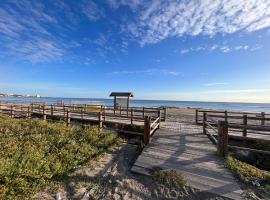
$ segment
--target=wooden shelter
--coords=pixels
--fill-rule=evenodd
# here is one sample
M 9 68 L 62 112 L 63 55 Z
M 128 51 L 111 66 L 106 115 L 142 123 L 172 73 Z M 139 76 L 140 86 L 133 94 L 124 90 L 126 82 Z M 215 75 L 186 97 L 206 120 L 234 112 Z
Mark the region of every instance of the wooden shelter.
M 129 108 L 130 98 L 130 97 L 134 97 L 133 93 L 131 92 L 113 92 L 109 95 L 112 97 L 114 97 L 114 109 L 116 109 L 120 107 L 126 107 L 127 109 Z

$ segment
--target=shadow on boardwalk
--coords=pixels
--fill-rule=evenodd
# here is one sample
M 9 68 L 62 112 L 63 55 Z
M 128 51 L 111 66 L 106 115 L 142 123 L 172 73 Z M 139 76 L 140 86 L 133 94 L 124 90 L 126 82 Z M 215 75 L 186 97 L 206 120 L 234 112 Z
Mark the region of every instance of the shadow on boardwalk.
M 216 147 L 211 142 L 207 136 L 202 134 L 202 128 L 195 125 L 177 122 L 173 123 L 164 123 L 161 129 L 157 130 L 152 139 L 150 144 L 146 146 L 141 154 L 136 161 L 131 170 L 134 172 L 141 174 L 149 175 L 152 169 L 156 167 L 160 167 L 164 169 L 176 169 L 181 171 L 190 186 L 197 189 L 220 196 L 233 199 L 242 199 L 243 192 L 240 188 L 236 180 L 228 169 L 224 165 L 224 160 L 216 154 Z

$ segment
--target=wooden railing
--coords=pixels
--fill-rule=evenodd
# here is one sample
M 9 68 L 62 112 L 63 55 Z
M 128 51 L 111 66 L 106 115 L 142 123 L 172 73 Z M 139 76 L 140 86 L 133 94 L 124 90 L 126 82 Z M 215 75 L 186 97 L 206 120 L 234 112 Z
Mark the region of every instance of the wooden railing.
M 243 136 L 236 137 L 239 139 L 239 138 L 244 140 L 248 138 L 247 135 L 248 130 L 258 130 L 266 132 L 264 133 L 257 133 L 256 131 L 256 134 L 266 134 L 269 138 L 268 142 L 270 142 L 270 126 L 263 126 L 253 125 L 251 126 L 247 125 L 247 119 L 248 119 L 246 115 L 245 114 L 243 118 L 244 124 L 231 124 L 226 121 L 217 120 L 210 118 L 208 114 L 205 111 L 203 114 L 203 118 L 202 122 L 203 126 L 203 133 L 209 136 L 209 137 L 213 142 L 213 143 L 217 145 L 217 149 L 220 155 L 224 156 L 227 155 L 229 149 L 235 149 L 244 150 L 270 155 L 270 152 L 264 150 L 251 148 L 243 147 L 239 146 L 229 145 L 229 138 L 235 138 L 235 136 L 234 135 L 230 135 L 229 129 L 233 128 L 233 131 L 236 131 L 236 127 L 241 129 L 242 133 L 243 131 Z M 259 140 L 257 141 L 264 140 L 265 139 L 257 138 L 256 137 L 251 140 Z
M 212 110 L 196 109 L 195 112 L 195 120 L 196 124 L 202 124 L 203 118 L 203 113 L 207 113 L 208 117 L 217 118 L 220 120 L 223 120 L 229 122 L 242 120 L 245 115 L 248 121 L 249 120 L 255 120 L 257 123 L 253 125 L 260 125 L 262 126 L 267 125 L 268 122 L 270 122 L 270 115 L 269 113 L 261 112 L 240 112 L 228 111 L 224 110 L 224 111 L 219 110 L 219 111 Z
M 145 145 L 149 144 L 150 142 L 150 140 L 155 131 L 160 128 L 161 122 L 161 113 L 159 110 L 159 114 L 157 118 L 152 121 L 151 122 L 151 117 L 147 116 L 145 116 L 144 125 L 144 134 L 143 141 Z
M 141 127 L 143 127 L 145 133 L 140 133 L 132 131 L 124 131 L 129 133 L 143 136 L 143 140 L 145 144 L 148 144 L 152 135 L 160 126 L 161 120 L 166 120 L 166 109 L 150 108 L 136 108 L 122 109 L 121 107 L 117 109 L 100 105 L 81 105 L 77 104 L 69 105 L 62 105 L 54 104 L 48 105 L 44 103 L 17 104 L 11 103 L 0 103 L 0 114 L 4 114 L 9 116 L 13 118 L 23 118 L 30 119 L 33 117 L 38 117 L 44 120 L 50 119 L 51 120 L 61 120 L 66 121 L 67 126 L 71 126 L 71 121 L 78 121 L 85 122 L 92 121 L 97 123 L 99 127 L 103 127 L 105 123 L 109 123 L 121 125 L 131 125 Z
M 206 111 L 204 112 L 203 113 L 202 119 L 201 121 L 203 125 L 205 121 L 211 122 L 210 121 L 214 122 L 210 125 L 218 127 L 217 126 L 217 121 L 225 121 L 232 130 L 233 128 L 234 135 L 230 135 L 230 137 L 232 137 L 245 140 L 264 140 L 265 137 L 267 139 L 265 140 L 270 140 L 270 125 L 268 122 L 270 121 L 269 114 L 264 114 L 262 118 L 262 116 L 257 114 L 258 113 L 243 113 L 225 112 L 225 115 L 220 115 L 221 111 Z M 235 113 L 232 116 L 231 113 Z M 205 120 L 206 117 L 209 120 Z M 198 111 L 201 112 L 203 111 Z
M 85 111 L 90 110 L 96 110 L 102 112 L 105 110 L 106 111 L 111 111 L 110 115 L 117 116 L 125 116 L 129 118 L 135 117 L 139 117 L 143 119 L 144 119 L 144 117 L 148 115 L 148 116 L 157 117 L 159 111 L 161 111 L 161 120 L 164 121 L 166 120 L 167 110 L 164 106 L 164 108 L 136 107 L 123 108 L 120 106 L 116 108 L 115 108 L 112 106 L 97 105 L 77 104 L 64 104 L 58 105 L 60 104 L 54 104 L 54 106 L 58 106 L 65 108 L 67 108 L 74 111 L 77 110 L 81 110 Z

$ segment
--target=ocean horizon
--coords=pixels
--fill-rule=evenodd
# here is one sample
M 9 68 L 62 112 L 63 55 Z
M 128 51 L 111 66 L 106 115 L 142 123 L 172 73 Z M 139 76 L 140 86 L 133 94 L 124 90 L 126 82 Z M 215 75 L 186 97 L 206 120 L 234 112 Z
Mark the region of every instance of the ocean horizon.
M 253 112 L 270 112 L 270 103 L 252 103 L 230 102 L 218 102 L 196 101 L 188 101 L 166 100 L 150 100 L 132 99 L 130 103 L 131 107 L 162 107 L 185 108 L 197 108 L 206 109 L 225 110 L 232 111 Z M 61 102 L 73 104 L 97 104 L 109 106 L 113 106 L 113 99 L 105 98 L 73 98 L 51 97 L 31 98 L 1 97 L 0 102 L 12 102 L 16 103 L 33 102 L 44 102 L 49 104 Z

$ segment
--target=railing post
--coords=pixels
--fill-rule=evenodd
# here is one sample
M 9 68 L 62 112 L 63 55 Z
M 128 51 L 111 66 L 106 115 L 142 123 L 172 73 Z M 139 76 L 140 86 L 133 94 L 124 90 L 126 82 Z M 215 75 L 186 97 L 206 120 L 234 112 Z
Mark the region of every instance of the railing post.
M 100 105 L 100 112 L 103 112 L 103 105 Z
M 43 104 L 43 113 L 42 111 L 43 116 L 43 120 L 46 120 L 47 119 L 45 106 Z
M 103 121 L 105 124 L 106 118 L 106 110 L 104 108 L 103 113 Z
M 35 112 L 34 111 L 34 106 L 32 102 L 30 105 L 31 113 Z
M 228 123 L 225 121 L 218 121 L 218 153 L 222 156 L 226 156 L 228 152 Z
M 0 101 L 0 114 L 2 111 L 2 103 Z
M 133 109 L 131 107 L 131 124 L 133 124 Z
M 246 137 L 247 135 L 247 115 L 243 115 L 243 137 Z
M 31 108 L 29 107 L 27 107 L 27 119 L 31 119 Z
M 198 124 L 198 109 L 195 109 L 195 122 L 197 126 Z
M 65 118 L 65 112 L 66 112 L 64 103 L 62 106 L 63 110 L 63 115 Z
M 206 133 L 207 124 L 206 126 L 207 119 L 207 114 L 205 111 L 203 114 L 203 134 L 207 134 Z
M 11 105 L 11 118 L 14 118 L 14 107 L 15 106 Z
M 102 128 L 103 127 L 102 116 L 102 112 L 99 112 L 99 117 L 98 115 L 99 119 L 98 117 L 99 124 L 99 128 Z
M 142 115 L 144 119 L 145 117 L 145 108 L 143 106 L 142 111 Z
M 225 117 L 224 115 L 225 121 L 226 122 L 228 122 L 228 112 L 226 110 L 224 113 Z
M 265 112 L 261 112 L 261 125 L 264 126 L 265 124 Z
M 71 118 L 70 115 L 70 111 L 69 110 L 65 111 L 67 112 L 66 115 L 66 119 L 67 127 L 70 127 Z
M 54 112 L 54 108 L 52 104 L 51 106 L 51 116 L 53 116 Z
M 150 122 L 150 118 L 149 116 L 145 116 L 144 121 L 144 134 L 143 141 L 145 145 L 149 144 L 150 142 L 150 135 L 151 129 L 150 125 L 151 127 Z
M 81 107 L 81 119 L 83 119 L 84 115 L 83 111 L 83 107 Z
M 121 106 L 119 107 L 120 111 L 120 117 L 122 114 L 122 107 Z
M 167 115 L 167 108 L 165 106 L 164 111 L 164 121 L 166 121 Z
M 158 125 L 159 123 L 158 128 L 162 127 L 161 126 L 161 110 L 159 110 L 158 115 L 159 120 L 158 121 Z

